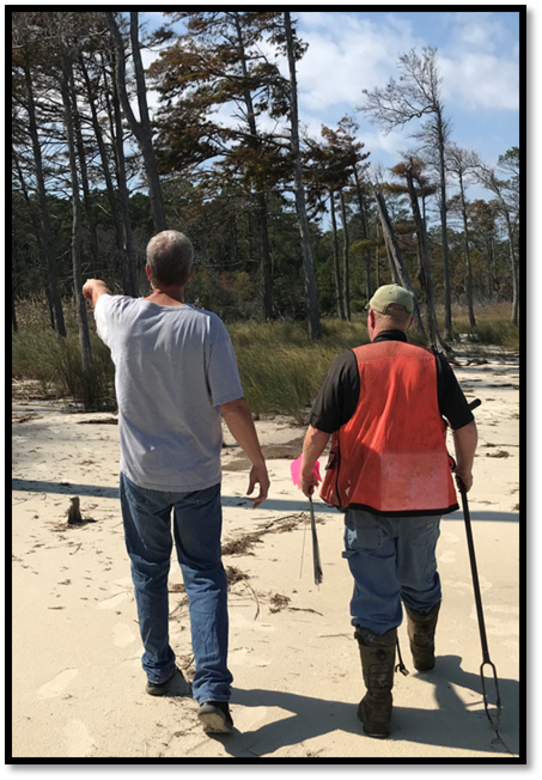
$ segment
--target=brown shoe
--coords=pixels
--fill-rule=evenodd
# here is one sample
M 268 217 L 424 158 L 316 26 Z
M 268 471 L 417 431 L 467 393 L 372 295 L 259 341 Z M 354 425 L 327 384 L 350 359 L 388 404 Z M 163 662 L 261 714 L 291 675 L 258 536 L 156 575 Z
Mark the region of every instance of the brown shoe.
M 178 673 L 180 673 L 178 669 L 175 666 L 170 676 L 164 681 L 160 683 L 153 683 L 147 680 L 146 688 L 146 692 L 151 695 L 156 696 L 161 696 L 165 695 L 169 692 L 171 685 Z
M 386 738 L 390 736 L 390 726 L 393 700 L 391 692 L 394 680 L 395 652 L 397 637 L 397 628 L 391 629 L 381 636 L 377 636 L 365 628 L 357 627 L 355 633 L 360 652 L 364 682 L 367 689 L 367 693 L 360 703 L 357 711 L 358 718 L 362 721 L 364 733 L 371 737 Z
M 407 628 L 414 665 L 417 670 L 422 672 L 429 671 L 435 667 L 435 647 L 434 640 L 439 611 L 441 602 L 437 602 L 427 614 L 422 614 L 405 604 L 405 608 L 407 616 Z

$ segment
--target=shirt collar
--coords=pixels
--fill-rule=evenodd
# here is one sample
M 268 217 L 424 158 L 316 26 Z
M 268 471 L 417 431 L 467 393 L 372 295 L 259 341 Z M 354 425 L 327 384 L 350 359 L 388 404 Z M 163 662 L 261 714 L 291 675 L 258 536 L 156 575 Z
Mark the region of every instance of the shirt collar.
M 407 338 L 406 333 L 400 330 L 396 329 L 392 329 L 383 331 L 382 331 L 377 335 L 373 341 L 373 343 L 382 341 L 395 340 L 405 342 L 407 342 Z

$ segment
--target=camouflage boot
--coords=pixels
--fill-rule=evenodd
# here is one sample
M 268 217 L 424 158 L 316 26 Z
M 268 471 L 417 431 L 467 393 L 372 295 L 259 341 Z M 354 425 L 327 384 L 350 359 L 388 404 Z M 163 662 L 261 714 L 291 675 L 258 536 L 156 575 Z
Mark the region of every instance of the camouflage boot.
M 390 736 L 390 723 L 392 711 L 392 690 L 394 679 L 395 651 L 397 636 L 397 628 L 391 629 L 381 636 L 377 636 L 365 628 L 357 627 L 354 635 L 358 642 L 360 653 L 364 680 L 367 692 L 358 707 L 357 716 L 362 721 L 364 733 L 371 737 L 384 738 Z
M 405 604 L 405 608 L 407 615 L 407 629 L 415 668 L 419 671 L 428 671 L 434 668 L 435 662 L 435 648 L 434 641 L 436 626 L 441 602 L 437 602 L 427 614 L 423 615 Z

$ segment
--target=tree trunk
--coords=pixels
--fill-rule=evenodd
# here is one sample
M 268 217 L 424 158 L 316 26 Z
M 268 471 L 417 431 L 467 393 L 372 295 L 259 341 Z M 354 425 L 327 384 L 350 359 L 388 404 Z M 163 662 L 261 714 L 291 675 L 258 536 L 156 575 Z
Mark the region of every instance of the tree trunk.
M 362 231 L 362 236 L 364 240 L 368 240 L 369 234 L 365 200 L 363 194 L 356 167 L 356 166 L 353 167 L 361 219 Z M 367 302 L 371 299 L 372 295 L 371 275 L 370 264 L 370 250 L 367 246 L 364 250 L 364 255 L 366 282 L 366 296 Z
M 138 288 L 135 263 L 135 255 L 133 247 L 132 234 L 129 206 L 129 194 L 127 184 L 122 120 L 120 104 L 116 83 L 113 83 L 111 95 L 113 114 L 112 134 L 114 138 L 116 173 L 122 219 L 122 252 L 121 259 L 122 263 L 123 283 L 125 294 L 135 297 L 138 295 Z
M 470 246 L 468 230 L 468 221 L 462 174 L 459 171 L 459 178 L 461 205 L 464 229 L 467 272 L 466 284 L 467 290 L 467 296 L 469 319 L 469 323 L 471 327 L 475 327 L 476 323 L 473 304 L 473 295 L 472 274 L 470 254 Z
M 25 82 L 28 100 L 29 131 L 31 136 L 36 173 L 36 181 L 39 198 L 41 216 L 43 243 L 43 249 L 46 257 L 51 302 L 53 307 L 54 325 L 57 336 L 65 338 L 66 334 L 56 262 L 53 252 L 52 232 L 49 215 L 44 178 L 42 158 L 36 121 L 34 99 L 30 68 L 26 61 L 24 67 Z
M 379 234 L 379 225 L 377 220 L 375 224 L 376 232 L 376 239 L 377 237 L 375 252 L 375 261 L 376 283 L 376 289 L 380 288 L 380 271 L 378 254 Z
M 166 222 L 158 170 L 152 142 L 152 129 L 150 123 L 147 104 L 145 79 L 139 47 L 138 28 L 138 12 L 130 12 L 130 32 L 132 47 L 132 53 L 137 86 L 137 92 L 140 120 L 136 119 L 127 94 L 124 43 L 113 12 L 106 12 L 109 27 L 112 34 L 116 52 L 115 63 L 115 78 L 120 101 L 129 124 L 139 144 L 143 157 L 155 231 L 159 232 L 166 229 Z
M 122 218 L 119 214 L 119 207 L 109 167 L 109 160 L 103 136 L 102 128 L 98 118 L 95 102 L 96 98 L 83 58 L 79 62 L 85 80 L 91 115 L 91 120 L 99 151 L 113 226 L 115 234 L 115 241 L 117 252 L 126 254 L 122 225 Z M 104 82 L 106 89 L 105 93 L 111 130 L 111 137 L 115 139 L 114 122 L 108 96 L 108 92 L 105 73 L 105 66 L 102 59 Z M 134 266 L 133 256 L 124 259 L 121 263 L 121 272 L 124 280 L 125 276 L 122 268 L 129 269 L 131 261 Z M 129 295 L 129 287 L 124 287 L 125 292 Z
M 93 278 L 97 278 L 101 277 L 101 269 L 99 261 L 100 255 L 97 236 L 96 227 L 91 205 L 90 189 L 89 185 L 83 136 L 82 135 L 79 111 L 76 106 L 73 118 L 75 137 L 81 174 L 81 181 L 83 192 L 83 203 L 86 213 L 90 237 L 90 248 L 92 256 L 89 275 Z
M 310 238 L 310 232 L 306 209 L 305 194 L 303 184 L 299 140 L 297 93 L 297 83 L 293 45 L 293 38 L 289 11 L 284 13 L 284 19 L 290 77 L 290 107 L 291 129 L 291 145 L 293 156 L 294 178 L 294 187 L 299 227 L 302 244 L 304 264 L 305 292 L 309 329 L 309 336 L 311 340 L 322 338 L 321 326 L 318 308 L 316 282 Z
M 496 279 L 495 256 L 493 236 L 493 231 L 492 227 L 489 227 L 486 233 L 486 247 L 487 255 L 488 277 L 488 298 L 491 303 L 495 297 L 496 287 Z
M 257 192 L 256 197 L 258 208 L 258 215 L 261 251 L 260 256 L 263 304 L 263 311 L 265 319 L 269 321 L 273 319 L 272 280 L 266 197 L 264 192 Z M 250 133 L 249 143 L 256 152 L 260 146 L 260 140 L 256 124 L 254 106 L 250 89 L 245 89 L 244 98 L 246 109 L 246 118 Z M 239 47 L 239 56 L 244 80 L 248 79 L 248 71 L 246 63 L 246 51 L 238 12 L 234 12 L 236 30 Z
M 132 46 L 132 53 L 137 86 L 137 92 L 140 120 L 139 125 L 141 129 L 141 146 L 143 153 L 155 228 L 156 232 L 164 231 L 167 227 L 164 206 L 157 164 L 152 141 L 152 129 L 149 116 L 147 100 L 147 91 L 139 44 L 138 27 L 138 12 L 131 11 L 130 16 L 130 31 Z
M 14 293 L 12 291 L 12 327 L 14 332 L 18 332 L 18 327 L 16 314 L 15 299 Z
M 333 239 L 333 250 L 334 272 L 335 290 L 337 306 L 337 315 L 341 320 L 345 320 L 344 304 L 341 289 L 341 283 L 339 262 L 338 241 L 336 218 L 334 200 L 334 194 L 331 190 L 330 195 L 330 206 L 332 227 Z
M 36 240 L 40 264 L 40 269 L 44 286 L 48 308 L 51 327 L 55 331 L 55 320 L 48 275 L 47 260 L 45 255 L 42 237 L 39 223 L 35 217 L 25 180 L 20 166 L 18 156 L 14 148 L 12 148 L 12 157 L 14 168 L 17 174 L 21 186 L 21 190 L 28 211 L 29 217 L 33 227 Z M 14 235 L 13 242 L 14 256 L 17 257 L 17 243 Z
M 268 321 L 273 320 L 272 280 L 270 250 L 268 227 L 267 208 L 266 198 L 264 193 L 258 193 L 257 196 L 261 254 L 261 271 L 264 317 Z
M 389 257 L 391 257 L 394 274 L 395 283 L 402 286 L 413 294 L 414 298 L 414 313 L 416 328 L 419 333 L 425 336 L 426 335 L 422 320 L 418 301 L 400 251 L 386 205 L 383 195 L 379 191 L 375 191 L 375 199 L 382 227 L 385 242 Z
M 449 265 L 449 253 L 447 231 L 446 175 L 445 158 L 445 143 L 443 123 L 440 109 L 437 114 L 438 149 L 439 157 L 439 170 L 441 201 L 440 205 L 442 248 L 443 276 L 444 286 L 444 303 L 445 313 L 444 336 L 444 341 L 451 341 L 453 337 L 452 321 L 451 314 L 451 295 Z
M 339 192 L 340 196 L 341 212 L 343 228 L 343 292 L 345 316 L 347 322 L 351 320 L 350 300 L 349 289 L 349 240 L 347 220 L 346 209 L 343 190 Z
M 76 307 L 84 377 L 84 409 L 92 408 L 95 397 L 95 377 L 92 358 L 90 338 L 85 300 L 82 294 L 81 247 L 81 208 L 78 175 L 76 163 L 76 155 L 73 118 L 75 107 L 72 101 L 73 90 L 68 63 L 65 60 L 62 64 L 62 75 L 60 83 L 68 148 L 72 193 L 73 222 L 72 227 L 72 253 L 74 296 Z
M 431 266 L 424 224 L 420 211 L 411 170 L 407 168 L 406 173 L 407 184 L 418 241 L 418 250 L 420 265 L 422 269 L 421 282 L 426 296 L 427 326 L 429 346 L 433 349 L 444 354 L 450 351 L 440 338 L 435 310 Z
M 507 228 L 509 244 L 509 254 L 512 277 L 513 295 L 511 322 L 514 326 L 518 324 L 519 297 L 518 272 L 513 239 L 513 231 L 508 210 L 505 210 L 505 216 Z
M 380 192 L 376 191 L 374 193 L 377 209 L 383 232 L 383 236 L 387 254 L 391 277 L 394 284 L 400 284 L 400 280 L 398 270 L 402 262 L 401 255 L 384 199 Z

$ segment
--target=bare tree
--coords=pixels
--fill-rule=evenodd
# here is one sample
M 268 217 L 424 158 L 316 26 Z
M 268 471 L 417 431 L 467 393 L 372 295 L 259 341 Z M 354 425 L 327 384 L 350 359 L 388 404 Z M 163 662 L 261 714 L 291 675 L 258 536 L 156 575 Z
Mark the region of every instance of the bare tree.
M 343 226 L 343 294 L 345 317 L 347 321 L 351 321 L 350 294 L 350 278 L 349 261 L 349 238 L 347 216 L 344 192 L 343 188 L 339 191 L 340 199 L 342 224 Z
M 290 77 L 290 118 L 291 128 L 290 139 L 294 171 L 294 187 L 299 227 L 302 243 L 304 263 L 305 289 L 305 294 L 309 327 L 309 336 L 312 340 L 321 338 L 321 326 L 318 308 L 316 282 L 306 207 L 305 194 L 303 182 L 300 150 L 297 93 L 297 80 L 295 62 L 293 31 L 289 12 L 284 12 L 284 22 L 286 43 Z
M 513 296 L 511 322 L 516 326 L 518 322 L 519 294 L 518 267 L 515 249 L 515 241 L 516 233 L 519 223 L 519 148 L 515 147 L 499 158 L 499 165 L 504 172 L 511 174 L 510 180 L 499 179 L 494 169 L 483 164 L 477 156 L 475 174 L 479 182 L 496 196 L 499 214 L 504 220 L 508 237 L 510 267 L 512 279 Z
M 374 191 L 375 200 L 390 264 L 392 271 L 392 276 L 396 284 L 400 284 L 413 294 L 415 302 L 414 312 L 416 327 L 419 333 L 425 335 L 425 331 L 422 320 L 418 301 L 413 288 L 408 271 L 404 263 L 391 221 L 387 209 L 385 200 L 378 186 L 375 186 Z
M 76 131 L 74 118 L 77 112 L 73 79 L 73 66 L 78 53 L 77 14 L 58 12 L 51 16 L 51 33 L 55 36 L 59 61 L 59 66 L 57 74 L 64 112 L 64 120 L 71 180 L 73 221 L 72 222 L 72 242 L 73 290 L 76 309 L 84 375 L 85 408 L 89 408 L 93 405 L 95 380 L 86 305 L 82 292 L 81 245 L 81 205 L 79 176 L 77 164 L 77 150 Z M 71 28 L 75 23 L 75 29 Z
M 459 205 L 461 212 L 463 223 L 466 265 L 467 269 L 466 285 L 469 322 L 473 328 L 476 324 L 473 301 L 473 286 L 470 247 L 468 221 L 466 196 L 465 191 L 468 181 L 469 174 L 472 174 L 476 165 L 476 158 L 472 153 L 460 148 L 455 144 L 450 144 L 446 151 L 446 161 L 447 169 L 457 178 L 459 186 Z
M 96 76 L 92 78 L 83 56 L 79 58 L 79 66 L 83 76 L 88 101 L 90 108 L 90 121 L 97 142 L 115 236 L 117 252 L 121 254 L 121 268 L 124 293 L 133 296 L 138 294 L 135 265 L 135 256 L 132 239 L 128 201 L 129 197 L 124 159 L 124 135 L 120 110 L 114 80 L 110 83 L 108 78 L 104 52 L 99 53 L 99 63 L 93 63 L 96 67 Z M 110 167 L 110 157 L 106 145 L 104 129 L 98 117 L 97 102 L 100 92 L 104 96 L 106 113 L 109 121 L 109 134 L 113 141 L 117 188 L 116 193 Z M 117 192 L 121 201 L 119 210 Z M 114 100 L 115 108 L 111 105 Z
M 67 146 L 69 174 L 71 187 L 72 220 L 71 243 L 74 300 L 76 309 L 84 378 L 83 388 L 85 408 L 91 408 L 94 402 L 95 383 L 86 305 L 82 292 L 81 248 L 82 240 L 82 215 L 80 191 L 80 177 L 78 168 L 76 128 L 78 112 L 74 79 L 74 62 L 88 38 L 89 18 L 86 13 L 51 11 L 34 14 L 31 26 L 37 34 L 34 54 L 44 81 L 52 94 L 60 92 L 61 104 L 58 111 L 53 105 L 53 113 L 46 114 L 48 121 L 58 126 L 59 138 L 64 150 Z M 44 248 L 50 243 L 48 217 L 44 221 Z M 28 71 L 27 82 L 31 90 L 31 76 Z M 63 123 L 64 133 L 59 132 Z
M 405 175 L 418 241 L 419 264 L 421 269 L 420 280 L 426 299 L 427 322 L 430 346 L 437 351 L 445 354 L 451 352 L 448 346 L 441 341 L 435 311 L 431 263 L 427 241 L 426 227 L 419 208 L 418 195 L 415 184 L 415 165 L 411 159 L 405 166 Z
M 30 136 L 33 155 L 36 187 L 38 194 L 40 209 L 42 247 L 46 259 L 48 275 L 48 286 L 53 313 L 55 333 L 60 337 L 66 337 L 66 330 L 64 320 L 56 260 L 53 248 L 52 230 L 47 200 L 42 150 L 40 142 L 36 109 L 35 86 L 33 79 L 33 69 L 34 57 L 39 56 L 35 44 L 37 15 L 32 12 L 18 12 L 13 14 L 12 27 L 13 61 L 15 72 L 22 71 L 22 85 L 18 92 L 20 99 L 24 101 L 24 109 L 28 118 L 28 131 Z
M 341 320 L 345 320 L 344 300 L 341 291 L 341 278 L 339 261 L 338 238 L 337 225 L 334 199 L 335 195 L 334 191 L 330 189 L 329 196 L 331 221 L 333 238 L 333 260 L 335 289 L 337 306 L 337 315 Z
M 136 78 L 139 113 L 139 120 L 137 120 L 130 104 L 127 88 L 125 52 L 123 37 L 115 16 L 115 12 L 107 12 L 106 15 L 116 50 L 115 69 L 115 77 L 119 98 L 124 112 L 131 128 L 140 146 L 143 157 L 153 217 L 155 232 L 166 230 L 166 220 L 157 165 L 152 140 L 152 131 L 147 104 L 145 76 L 142 64 L 139 41 L 138 20 L 138 12 L 130 12 L 130 34 L 133 64 Z
M 420 132 L 414 134 L 425 146 L 435 150 L 439 174 L 441 231 L 445 308 L 444 340 L 452 340 L 451 297 L 449 271 L 449 254 L 447 234 L 447 216 L 445 150 L 449 133 L 449 123 L 444 116 L 444 108 L 441 97 L 441 82 L 436 60 L 436 48 L 425 47 L 421 58 L 414 49 L 398 58 L 399 82 L 392 78 L 384 89 L 377 88 L 373 91 L 363 90 L 367 98 L 366 103 L 358 109 L 365 113 L 387 133 L 398 126 L 402 128 L 412 120 L 428 117 Z
M 81 202 L 79 190 L 79 178 L 77 168 L 75 135 L 73 117 L 74 109 L 71 85 L 71 77 L 68 64 L 63 64 L 63 70 L 61 84 L 61 90 L 65 113 L 66 132 L 68 145 L 72 190 L 73 221 L 72 226 L 72 256 L 74 293 L 82 354 L 83 365 L 89 384 L 92 380 L 93 367 L 86 306 L 81 292 L 83 283 L 81 265 Z

